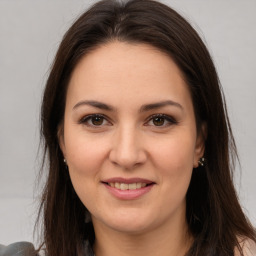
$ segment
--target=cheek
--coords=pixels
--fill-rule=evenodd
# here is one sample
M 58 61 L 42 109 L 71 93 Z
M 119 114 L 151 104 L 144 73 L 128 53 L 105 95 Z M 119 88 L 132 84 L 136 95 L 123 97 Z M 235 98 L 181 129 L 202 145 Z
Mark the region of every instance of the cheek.
M 161 143 L 159 142 L 152 153 L 154 165 L 159 174 L 159 180 L 162 185 L 163 192 L 167 195 L 166 201 L 174 202 L 174 205 L 178 204 L 185 199 L 185 196 L 190 182 L 193 169 L 194 149 L 194 143 L 193 136 L 183 136 L 181 137 L 176 137 L 170 138 Z
M 69 172 L 73 186 L 78 196 L 85 206 L 90 208 L 91 205 L 93 205 L 93 199 L 97 194 L 97 190 L 95 190 L 95 186 L 100 180 L 100 173 L 105 153 L 104 147 L 100 144 L 95 141 L 83 138 L 83 136 L 78 136 L 77 138 L 73 136 L 71 137 L 66 137 L 66 152 Z
M 66 154 L 69 166 L 71 167 L 72 171 L 80 175 L 88 176 L 94 174 L 98 171 L 101 164 L 106 154 L 106 148 L 104 145 L 104 141 L 91 137 L 85 135 L 83 132 L 79 133 L 80 132 L 72 133 L 68 133 L 67 129 L 67 135 L 65 139 Z
M 168 173 L 173 171 L 181 172 L 193 169 L 193 165 L 195 146 L 195 141 L 192 136 L 177 136 L 173 136 L 164 140 L 153 144 L 156 145 L 151 148 L 151 154 L 154 159 L 155 164 L 163 167 Z

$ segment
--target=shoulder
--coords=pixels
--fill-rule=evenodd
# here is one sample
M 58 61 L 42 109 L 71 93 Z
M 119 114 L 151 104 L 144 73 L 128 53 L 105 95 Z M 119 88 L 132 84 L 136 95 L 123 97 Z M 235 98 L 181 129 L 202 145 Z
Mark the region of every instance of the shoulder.
M 32 243 L 26 242 L 16 242 L 18 243 L 13 243 L 7 246 L 3 245 L 0 244 L 0 256 L 36 256 L 38 255 Z
M 249 239 L 244 239 L 243 241 L 242 239 L 240 243 L 244 256 L 255 256 L 256 254 L 256 243 L 253 241 Z M 234 256 L 235 255 L 236 256 L 240 256 L 240 254 L 238 250 L 236 248 Z

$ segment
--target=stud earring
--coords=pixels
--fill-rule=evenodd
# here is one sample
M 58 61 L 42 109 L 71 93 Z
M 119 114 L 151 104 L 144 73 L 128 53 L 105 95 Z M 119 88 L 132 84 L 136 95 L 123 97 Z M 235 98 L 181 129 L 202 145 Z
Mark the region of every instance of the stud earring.
M 198 162 L 198 163 L 201 167 L 205 166 L 206 160 L 204 157 L 201 157 Z
M 63 161 L 65 166 L 68 167 L 68 165 L 66 159 L 64 157 Z
M 66 159 L 64 157 L 63 161 L 66 169 L 68 169 L 68 167 Z

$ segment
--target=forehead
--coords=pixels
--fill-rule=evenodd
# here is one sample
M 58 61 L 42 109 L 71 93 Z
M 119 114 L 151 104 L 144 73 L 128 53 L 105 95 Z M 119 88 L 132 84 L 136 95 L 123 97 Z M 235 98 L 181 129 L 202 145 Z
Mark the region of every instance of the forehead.
M 181 72 L 178 67 L 170 57 L 166 54 L 154 47 L 146 44 L 135 44 L 119 42 L 115 41 L 101 46 L 83 57 L 74 70 L 71 77 L 68 90 L 67 100 L 82 100 L 85 98 L 102 101 L 107 100 L 114 102 L 134 102 L 137 98 L 138 102 L 166 100 L 169 96 L 173 100 L 190 101 L 190 94 Z

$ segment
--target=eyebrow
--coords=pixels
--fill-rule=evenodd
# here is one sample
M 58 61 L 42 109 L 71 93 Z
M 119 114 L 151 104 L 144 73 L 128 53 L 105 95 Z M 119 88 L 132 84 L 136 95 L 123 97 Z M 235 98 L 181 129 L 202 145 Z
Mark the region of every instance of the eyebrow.
M 170 105 L 170 106 L 174 106 L 180 108 L 182 111 L 183 109 L 182 105 L 174 101 L 170 100 L 165 100 L 167 101 L 163 101 L 149 104 L 142 105 L 139 111 L 140 112 L 144 112 L 160 108 Z M 115 108 L 109 105 L 98 101 L 89 100 L 85 100 L 77 103 L 73 108 L 73 110 L 74 110 L 80 106 L 87 105 L 100 109 L 110 111 L 114 111 L 115 109 Z
M 177 107 L 181 109 L 182 111 L 183 109 L 182 105 L 174 101 L 170 100 L 165 100 L 167 101 L 163 101 L 155 103 L 142 105 L 140 109 L 140 112 L 143 112 L 152 110 L 164 107 L 169 105 Z
M 84 100 L 86 101 L 81 101 L 76 104 L 73 108 L 73 110 L 79 107 L 80 106 L 87 105 L 98 108 L 99 109 L 110 111 L 112 111 L 115 109 L 109 105 L 106 104 L 101 102 L 88 100 Z

